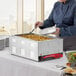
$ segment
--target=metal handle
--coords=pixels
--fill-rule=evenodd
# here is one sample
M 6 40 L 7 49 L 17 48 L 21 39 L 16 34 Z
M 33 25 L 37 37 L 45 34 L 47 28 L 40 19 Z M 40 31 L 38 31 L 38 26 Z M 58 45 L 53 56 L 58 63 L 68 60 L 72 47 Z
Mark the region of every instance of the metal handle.
M 30 32 L 28 33 L 32 33 L 36 28 L 36 27 Z

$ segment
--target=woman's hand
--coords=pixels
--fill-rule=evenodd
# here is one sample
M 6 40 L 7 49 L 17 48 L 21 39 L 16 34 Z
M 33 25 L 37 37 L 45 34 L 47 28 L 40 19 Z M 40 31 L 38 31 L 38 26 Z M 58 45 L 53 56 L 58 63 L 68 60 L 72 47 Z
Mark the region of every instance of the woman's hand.
M 52 33 L 53 34 L 57 35 L 57 37 L 60 33 L 60 28 L 56 28 L 56 32 Z
M 39 21 L 35 23 L 35 26 L 36 28 L 40 26 L 43 26 L 43 22 L 39 22 Z

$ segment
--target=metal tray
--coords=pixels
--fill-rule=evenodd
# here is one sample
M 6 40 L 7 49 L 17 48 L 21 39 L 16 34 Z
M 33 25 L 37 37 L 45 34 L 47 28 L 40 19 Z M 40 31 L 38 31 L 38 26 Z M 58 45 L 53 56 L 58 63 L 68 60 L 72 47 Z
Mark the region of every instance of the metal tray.
M 0 35 L 0 50 L 3 50 L 4 48 L 9 46 L 9 37 L 4 35 Z

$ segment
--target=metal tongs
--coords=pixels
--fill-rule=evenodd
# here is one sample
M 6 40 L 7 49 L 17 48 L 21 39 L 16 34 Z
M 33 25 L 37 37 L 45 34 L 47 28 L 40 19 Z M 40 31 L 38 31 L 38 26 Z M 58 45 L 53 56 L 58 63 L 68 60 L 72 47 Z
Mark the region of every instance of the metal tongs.
M 34 27 L 32 30 L 32 31 L 31 31 L 28 33 L 23 33 L 26 34 L 32 34 L 33 31 L 35 31 L 35 29 L 38 27 Z M 10 33 L 9 37 L 17 35 L 18 35 L 20 34 L 15 34 L 11 35 Z
M 35 27 L 32 29 L 33 30 L 28 33 L 31 34 L 32 34 L 32 32 L 36 31 L 34 30 L 38 28 L 36 27 Z

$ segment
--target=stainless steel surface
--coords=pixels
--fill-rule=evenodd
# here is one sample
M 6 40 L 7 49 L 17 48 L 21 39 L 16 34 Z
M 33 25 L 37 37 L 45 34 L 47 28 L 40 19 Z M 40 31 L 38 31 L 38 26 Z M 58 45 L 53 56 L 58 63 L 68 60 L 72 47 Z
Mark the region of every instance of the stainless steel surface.
M 2 50 L 6 47 L 8 47 L 9 43 L 9 38 L 6 34 L 6 36 L 4 35 L 0 35 L 0 50 Z
M 62 53 L 63 51 L 63 39 L 59 38 L 55 38 L 48 40 L 40 41 L 36 41 L 31 39 L 20 37 L 18 35 L 16 36 L 11 36 L 10 39 L 10 48 L 11 54 L 12 54 L 23 57 L 38 61 L 39 60 L 38 57 L 42 55 L 42 56 L 52 54 L 58 53 Z

